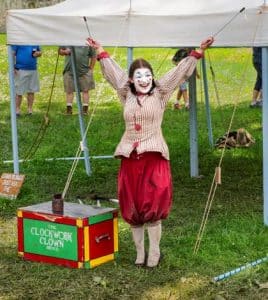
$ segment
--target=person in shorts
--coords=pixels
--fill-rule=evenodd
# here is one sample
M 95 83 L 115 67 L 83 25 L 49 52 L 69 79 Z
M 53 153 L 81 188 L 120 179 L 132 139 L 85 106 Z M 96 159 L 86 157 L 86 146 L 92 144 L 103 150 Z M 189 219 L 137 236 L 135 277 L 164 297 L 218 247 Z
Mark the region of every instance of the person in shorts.
M 252 60 L 253 65 L 257 73 L 256 79 L 253 90 L 252 95 L 252 100 L 250 104 L 250 107 L 253 108 L 258 107 L 256 108 L 261 108 L 262 106 L 262 48 L 260 47 L 253 47 Z
M 89 97 L 90 99 L 89 91 L 95 88 L 95 84 L 93 76 L 93 72 L 96 61 L 96 57 L 95 50 L 92 48 L 84 46 L 76 46 L 74 48 L 76 68 L 78 77 L 78 83 L 80 92 L 81 90 L 82 96 L 83 106 L 82 110 L 84 115 L 88 115 Z M 72 67 L 71 62 L 71 48 L 61 46 L 58 50 L 58 53 L 63 56 L 65 56 L 65 63 L 63 73 L 64 90 L 66 94 L 66 114 L 71 116 L 73 112 L 72 107 L 75 89 L 74 82 Z
M 37 92 L 40 90 L 39 81 L 39 76 L 37 68 L 37 58 L 41 56 L 42 54 L 40 47 L 36 45 L 35 46 L 31 45 L 24 46 L 20 45 L 12 45 L 12 52 L 13 50 L 15 64 L 14 65 L 14 75 L 16 98 L 16 114 L 18 118 L 21 114 L 21 106 L 23 95 L 27 93 L 27 107 L 28 115 L 32 115 L 33 111 L 33 106 L 35 94 Z

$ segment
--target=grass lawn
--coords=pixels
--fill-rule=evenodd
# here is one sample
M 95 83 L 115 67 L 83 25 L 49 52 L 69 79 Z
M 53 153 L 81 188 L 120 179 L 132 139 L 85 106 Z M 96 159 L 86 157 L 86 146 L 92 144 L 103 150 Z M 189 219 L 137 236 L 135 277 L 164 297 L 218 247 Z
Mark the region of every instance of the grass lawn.
M 235 114 L 231 129 L 246 128 L 253 136 L 257 142 L 248 149 L 238 148 L 225 151 L 222 166 L 222 184 L 218 186 L 198 254 L 192 254 L 207 200 L 215 168 L 219 162 L 222 152 L 210 146 L 208 140 L 204 92 L 200 81 L 197 80 L 199 167 L 200 178 L 190 178 L 189 112 L 184 109 L 177 111 L 173 110 L 174 94 L 167 108 L 163 124 L 163 131 L 170 150 L 174 189 L 173 208 L 169 218 L 163 222 L 162 250 L 165 256 L 160 266 L 152 271 L 134 268 L 135 251 L 128 226 L 119 217 L 119 256 L 116 261 L 102 265 L 92 270 L 74 269 L 26 261 L 17 256 L 16 212 L 18 208 L 51 200 L 53 194 L 63 192 L 72 163 L 70 160 L 45 161 L 46 158 L 74 157 L 81 139 L 77 114 L 71 117 L 64 116 L 65 104 L 62 79 L 63 60 L 60 56 L 49 112 L 49 124 L 39 146 L 29 162 L 20 163 L 20 173 L 25 174 L 26 178 L 17 200 L 0 199 L 0 299 L 183 299 L 268 299 L 268 290 L 262 285 L 268 282 L 267 262 L 241 272 L 217 283 L 212 282 L 213 277 L 266 256 L 268 247 L 268 229 L 263 222 L 262 159 L 262 122 L 261 109 L 248 109 L 256 73 L 251 65 L 251 49 L 210 49 L 209 54 L 211 63 L 216 76 L 216 84 L 219 94 L 219 100 L 215 95 L 215 89 L 209 67 L 208 75 L 212 124 L 214 141 L 226 132 L 235 108 Z M 87 138 L 91 156 L 112 155 L 124 129 L 121 107 L 113 90 L 103 81 L 98 64 L 95 71 L 96 88 L 91 94 L 90 115 L 83 119 L 89 124 Z M 57 55 L 57 47 L 43 47 L 43 56 L 39 60 L 41 91 L 36 96 L 33 116 L 26 116 L 26 100 L 23 101 L 22 115 L 18 120 L 19 157 L 25 158 L 40 128 L 48 108 Z M 88 177 L 85 172 L 83 161 L 79 162 L 66 195 L 66 201 L 75 202 L 78 196 L 87 204 L 95 204 L 90 198 L 91 193 L 117 199 L 116 180 L 119 160 L 109 159 L 91 159 L 92 176 Z M 9 86 L 8 79 L 7 52 L 4 35 L 0 35 L 0 78 L 1 82 L 0 115 L 0 171 L 13 173 L 13 165 L 3 161 L 12 160 Z M 172 67 L 171 59 L 176 49 L 135 49 L 134 56 L 148 58 L 156 72 L 156 78 Z M 126 49 L 117 49 L 115 56 L 120 65 L 126 66 Z

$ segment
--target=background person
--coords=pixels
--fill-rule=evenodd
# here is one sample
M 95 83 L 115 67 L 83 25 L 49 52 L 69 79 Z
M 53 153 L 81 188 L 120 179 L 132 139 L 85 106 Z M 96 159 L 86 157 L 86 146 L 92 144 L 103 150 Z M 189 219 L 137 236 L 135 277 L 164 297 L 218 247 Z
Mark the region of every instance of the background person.
M 251 108 L 260 107 L 262 107 L 262 48 L 260 47 L 253 47 L 253 54 L 252 59 L 253 65 L 257 73 L 256 81 L 255 82 L 253 91 L 252 96 L 252 101 L 250 105 Z
M 161 257 L 160 250 L 160 244 L 162 228 L 161 220 L 167 218 L 170 211 L 172 200 L 172 182 L 169 158 L 169 150 L 162 134 L 161 126 L 165 109 L 168 101 L 176 88 L 190 76 L 196 68 L 197 60 L 203 56 L 203 51 L 212 44 L 214 38 L 209 38 L 201 44 L 201 49 L 192 52 L 175 67 L 156 81 L 150 64 L 142 58 L 134 60 L 129 69 L 128 74 L 114 61 L 98 42 L 88 37 L 88 45 L 96 49 L 103 74 L 106 79 L 116 91 L 122 104 L 125 124 L 125 131 L 117 147 L 114 156 L 121 159 L 121 164 L 118 176 L 118 194 L 121 213 L 125 221 L 130 224 L 133 238 L 136 247 L 137 257 L 134 265 L 155 268 L 159 263 Z M 144 244 L 144 234 L 145 224 L 148 230 L 149 244 L 149 250 L 147 259 Z
M 83 114 L 88 115 L 89 97 L 89 90 L 96 88 L 93 76 L 93 72 L 96 60 L 96 54 L 94 49 L 90 47 L 84 46 L 77 46 L 74 47 L 76 62 L 76 68 L 78 76 L 78 80 L 79 88 L 82 93 L 83 109 L 82 107 Z M 63 72 L 64 90 L 66 94 L 66 115 L 72 115 L 72 107 L 75 89 L 70 55 L 71 55 L 71 49 L 67 47 L 60 47 L 58 51 L 59 55 L 65 56 L 65 64 Z
M 21 106 L 23 95 L 27 93 L 27 103 L 28 115 L 32 115 L 33 112 L 34 94 L 40 90 L 39 81 L 39 76 L 37 68 L 37 58 L 43 55 L 39 46 L 26 46 L 12 45 L 12 52 L 13 50 L 15 64 L 14 65 L 14 75 L 16 98 L 16 115 L 19 117 L 21 114 Z
M 182 107 L 180 103 L 180 99 L 183 98 L 185 107 L 188 110 L 190 108 L 189 101 L 188 86 L 188 82 L 187 80 L 185 81 L 179 85 L 178 91 L 176 96 L 176 100 L 174 104 L 174 109 L 181 109 Z M 177 65 L 181 60 L 189 55 L 192 49 L 190 48 L 182 48 L 178 50 L 177 50 L 172 59 L 173 64 Z M 200 77 L 196 69 L 196 76 L 199 80 Z

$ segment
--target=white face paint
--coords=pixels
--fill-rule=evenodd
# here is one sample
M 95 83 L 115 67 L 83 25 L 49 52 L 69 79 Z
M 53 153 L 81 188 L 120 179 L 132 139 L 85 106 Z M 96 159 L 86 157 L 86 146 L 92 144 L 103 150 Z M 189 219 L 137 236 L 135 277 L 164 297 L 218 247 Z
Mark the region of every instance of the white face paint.
M 153 78 L 151 71 L 147 68 L 139 68 L 135 70 L 133 76 L 133 81 L 136 91 L 140 93 L 147 94 L 150 90 L 152 86 L 152 82 Z

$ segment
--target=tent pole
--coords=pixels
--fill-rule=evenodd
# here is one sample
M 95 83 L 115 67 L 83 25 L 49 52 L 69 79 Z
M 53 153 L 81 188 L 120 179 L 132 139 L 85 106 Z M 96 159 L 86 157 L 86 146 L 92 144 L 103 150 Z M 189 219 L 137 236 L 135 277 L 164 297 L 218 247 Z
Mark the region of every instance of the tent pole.
M 15 93 L 14 74 L 14 57 L 11 46 L 9 44 L 8 46 L 8 55 L 9 73 L 9 77 L 10 97 L 10 103 L 11 119 L 12 139 L 13 159 L 13 169 L 15 174 L 19 174 L 19 166 L 18 145 L 17 127 L 16 112 L 16 97 Z
M 190 110 L 189 114 L 190 118 L 190 176 L 193 177 L 198 177 L 198 143 L 197 122 L 197 111 L 196 90 L 196 72 L 195 70 L 193 74 L 189 79 L 189 92 Z
M 267 119 L 268 113 L 268 76 L 267 72 L 268 66 L 268 48 L 266 48 L 268 47 L 262 48 L 262 87 L 263 99 L 262 116 L 263 122 L 262 120 L 263 128 L 263 188 L 264 210 L 264 224 L 268 226 L 268 151 L 267 153 L 268 145 L 268 138 L 267 134 L 268 130 L 268 117 Z
M 127 50 L 127 68 L 129 71 L 130 66 L 133 61 L 133 47 L 128 47 Z
M 80 90 L 78 84 L 78 76 L 75 62 L 76 60 L 74 48 L 72 45 L 71 50 L 71 62 L 73 74 L 75 90 L 76 92 L 76 97 L 79 114 L 78 113 L 79 117 L 80 129 L 82 140 L 82 145 L 83 149 L 82 150 L 84 153 L 84 159 L 86 171 L 87 175 L 91 175 L 91 171 L 89 157 L 89 151 L 87 146 L 87 142 L 85 128 L 83 119 L 82 114 L 82 110 L 81 97 Z
M 211 115 L 209 101 L 208 84 L 207 80 L 206 63 L 205 58 L 204 57 L 201 61 L 202 67 L 204 89 L 205 95 L 205 99 L 206 115 L 207 121 L 208 133 L 209 143 L 212 148 L 213 145 L 213 137 L 211 121 Z

